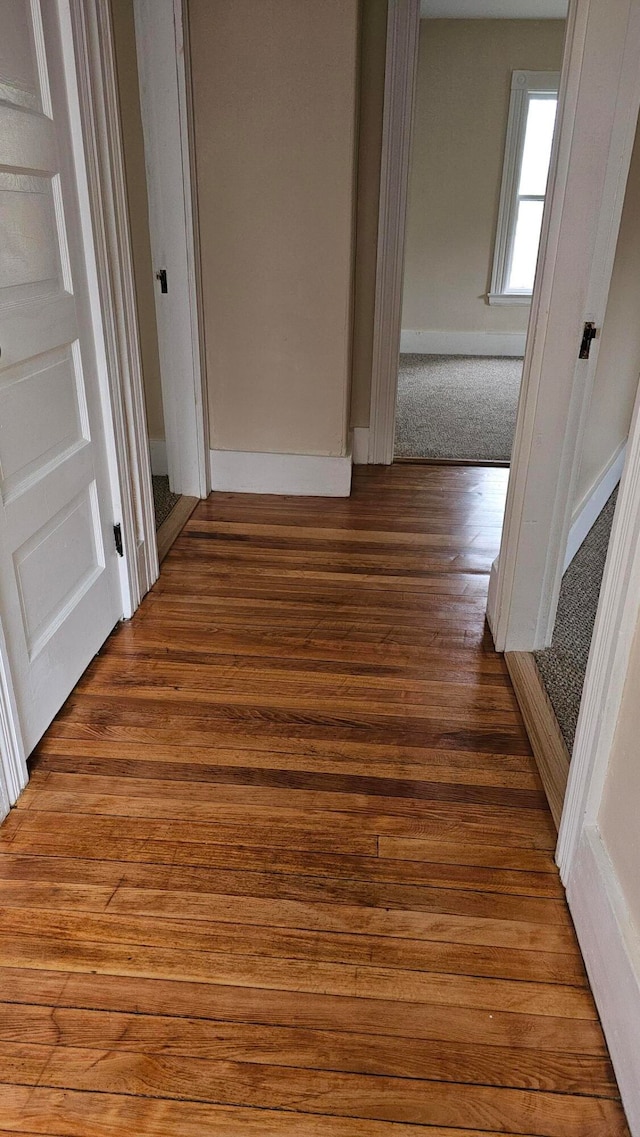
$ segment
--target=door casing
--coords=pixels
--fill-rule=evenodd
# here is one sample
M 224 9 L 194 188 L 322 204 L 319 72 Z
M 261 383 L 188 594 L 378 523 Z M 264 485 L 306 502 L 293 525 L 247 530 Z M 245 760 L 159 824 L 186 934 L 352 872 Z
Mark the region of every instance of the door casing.
M 209 447 L 204 357 L 201 342 L 198 221 L 192 153 L 192 123 L 190 95 L 188 21 L 183 0 L 134 0 L 135 27 L 148 199 L 151 248 L 154 273 L 166 270 L 167 290 L 165 294 L 156 278 L 154 288 L 169 478 L 172 491 L 194 497 L 206 497 L 210 489 Z

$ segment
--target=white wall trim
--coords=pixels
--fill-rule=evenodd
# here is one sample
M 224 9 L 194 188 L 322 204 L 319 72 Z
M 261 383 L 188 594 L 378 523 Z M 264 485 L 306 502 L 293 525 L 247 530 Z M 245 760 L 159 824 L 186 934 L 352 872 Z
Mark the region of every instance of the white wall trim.
M 354 427 L 352 434 L 352 447 L 353 465 L 367 464 L 369 460 L 369 443 L 370 433 L 369 428 L 358 427 Z
M 154 280 L 163 403 L 170 483 L 173 491 L 190 496 L 206 497 L 209 489 L 208 432 L 199 316 L 198 289 L 197 215 L 192 181 L 189 85 L 185 74 L 188 63 L 188 31 L 183 11 L 183 0 L 134 0 L 135 27 L 148 194 L 150 234 L 154 272 L 165 267 L 168 278 L 168 292 L 164 295 Z
M 487 300 L 490 306 L 515 307 L 530 307 L 531 301 L 531 293 L 497 293 L 489 292 L 487 295 Z
M 380 193 L 378 231 L 370 418 L 369 462 L 389 464 L 393 459 L 396 400 L 401 319 L 405 232 L 413 109 L 416 78 L 420 16 L 420 0 L 389 0 L 388 11 Z
M 609 462 L 596 481 L 585 494 L 574 511 L 566 549 L 563 572 L 567 569 L 619 482 L 621 478 L 625 462 L 626 442 L 620 445 Z
M 28 781 L 28 774 L 25 751 L 8 660 L 8 654 L 3 629 L 0 623 L 0 821 L 5 817 Z
M 101 323 L 110 396 L 117 473 L 113 493 L 119 505 L 125 555 L 121 567 L 124 616 L 131 616 L 158 576 L 158 564 L 136 302 L 122 143 L 120 114 L 109 0 L 72 0 L 70 11 L 76 52 L 81 127 L 85 154 L 93 247 L 95 252 Z
M 149 438 L 149 448 L 151 471 L 153 475 L 168 476 L 168 471 L 167 447 L 165 439 L 153 439 Z
M 585 679 L 559 836 L 557 857 L 563 879 L 568 880 L 583 825 L 595 823 L 615 731 L 635 628 L 640 615 L 640 392 L 636 402 L 607 557 Z
M 617 7 L 571 0 L 560 94 L 558 124 L 541 243 L 540 266 L 535 283 L 497 579 L 489 618 L 498 651 L 531 651 L 546 646 L 551 640 L 573 507 L 583 439 L 597 361 L 600 339 L 593 343 L 590 361 L 579 361 L 578 351 L 585 320 L 603 325 L 640 102 L 640 9 L 634 0 L 622 0 Z
M 567 889 L 567 896 L 594 997 L 601 1019 L 632 1137 L 640 1137 L 640 980 L 640 940 L 637 930 L 632 925 L 616 873 L 596 827 L 592 825 L 583 831 Z
M 331 456 L 210 450 L 212 490 L 220 491 L 263 494 L 348 497 L 350 493 L 352 462 L 351 456 Z
M 406 330 L 402 329 L 399 349 L 403 353 L 453 355 L 523 357 L 526 345 L 526 332 L 514 333 L 471 331 Z

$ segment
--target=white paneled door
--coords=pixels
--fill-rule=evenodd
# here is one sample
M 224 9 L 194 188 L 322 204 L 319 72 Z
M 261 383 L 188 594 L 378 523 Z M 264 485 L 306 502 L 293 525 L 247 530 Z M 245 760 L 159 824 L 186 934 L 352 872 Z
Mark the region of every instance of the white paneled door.
M 31 750 L 119 618 L 122 610 L 103 417 L 82 235 L 62 47 L 61 10 L 57 0 L 0 0 L 0 481 L 0 611 L 25 749 Z

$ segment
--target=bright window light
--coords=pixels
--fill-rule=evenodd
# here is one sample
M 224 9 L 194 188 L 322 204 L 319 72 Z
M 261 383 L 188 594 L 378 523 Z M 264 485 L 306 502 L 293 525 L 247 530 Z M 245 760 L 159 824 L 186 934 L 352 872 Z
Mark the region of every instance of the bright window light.
M 554 73 L 514 72 L 513 77 L 508 130 L 503 173 L 499 219 L 489 303 L 528 303 L 533 290 L 557 110 L 558 75 Z

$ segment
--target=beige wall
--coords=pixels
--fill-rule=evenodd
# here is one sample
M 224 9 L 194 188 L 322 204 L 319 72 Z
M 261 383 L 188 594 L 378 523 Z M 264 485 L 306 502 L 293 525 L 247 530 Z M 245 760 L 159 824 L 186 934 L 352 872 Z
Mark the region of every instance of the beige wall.
M 358 153 L 356 236 L 351 423 L 355 426 L 368 426 L 372 358 L 380 173 L 385 72 L 387 0 L 362 0 L 361 15 Z
M 640 686 L 640 627 L 635 634 L 625 686 L 607 773 L 603 797 L 599 812 L 598 823 L 604 843 L 615 869 L 631 918 L 640 933 L 640 745 L 640 703 L 637 696 Z
M 418 76 L 409 196 L 402 327 L 409 330 L 512 332 L 526 331 L 529 308 L 489 306 L 485 299 L 490 283 L 513 69 L 561 70 L 565 21 L 481 20 L 421 20 Z
M 358 7 L 355 0 L 189 0 L 198 196 L 201 233 L 204 322 L 212 447 L 235 450 L 338 455 L 345 452 L 351 355 Z
M 154 281 L 150 247 L 144 149 L 140 109 L 133 12 L 133 0 L 111 0 L 123 137 L 128 204 L 130 216 L 137 303 L 148 428 L 150 439 L 165 439 L 163 414 L 154 295 Z
M 610 291 L 599 350 L 593 393 L 584 437 L 582 458 L 575 499 L 576 509 L 600 478 L 621 445 L 627 438 L 640 375 L 640 226 L 640 134 L 636 134 Z

